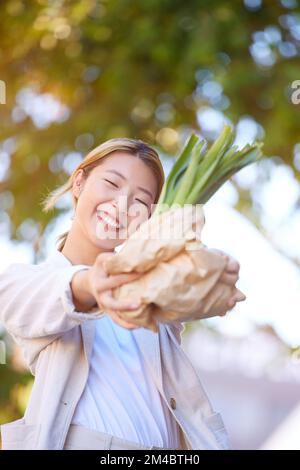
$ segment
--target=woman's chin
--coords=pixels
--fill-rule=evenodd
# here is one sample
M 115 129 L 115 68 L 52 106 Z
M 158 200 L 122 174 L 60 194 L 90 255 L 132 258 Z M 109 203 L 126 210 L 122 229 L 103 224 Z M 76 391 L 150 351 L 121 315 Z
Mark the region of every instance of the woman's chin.
M 123 243 L 127 238 L 125 233 L 126 231 L 114 234 L 115 233 L 108 233 L 104 231 L 100 230 L 98 230 L 92 237 L 93 242 L 97 247 L 105 249 L 113 249 L 117 246 Z

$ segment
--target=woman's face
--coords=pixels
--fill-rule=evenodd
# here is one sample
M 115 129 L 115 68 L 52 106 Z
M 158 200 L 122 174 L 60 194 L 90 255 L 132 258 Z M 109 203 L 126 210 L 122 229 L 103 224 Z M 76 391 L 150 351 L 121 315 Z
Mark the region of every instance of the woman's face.
M 111 250 L 126 240 L 130 234 L 137 230 L 140 224 L 150 217 L 158 188 L 155 176 L 150 168 L 140 159 L 128 153 L 120 151 L 116 151 L 102 159 L 98 166 L 93 169 L 86 179 L 82 171 L 78 173 L 74 181 L 73 192 L 77 200 L 76 210 L 72 228 L 80 231 L 80 236 L 85 236 L 93 245 L 106 250 Z

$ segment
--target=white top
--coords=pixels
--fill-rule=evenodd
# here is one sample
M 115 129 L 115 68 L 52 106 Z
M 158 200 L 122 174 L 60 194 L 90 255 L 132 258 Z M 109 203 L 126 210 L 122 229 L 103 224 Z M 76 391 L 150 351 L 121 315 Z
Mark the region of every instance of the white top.
M 174 417 L 163 400 L 148 371 L 142 354 L 135 339 L 135 334 L 153 335 L 158 334 L 146 329 L 129 330 L 116 324 L 106 313 L 102 318 L 96 320 L 96 329 L 88 380 L 84 391 L 79 401 L 72 420 L 72 424 L 82 425 L 91 429 L 111 434 L 115 436 L 147 446 L 158 446 L 174 449 L 179 448 L 179 441 L 178 428 Z

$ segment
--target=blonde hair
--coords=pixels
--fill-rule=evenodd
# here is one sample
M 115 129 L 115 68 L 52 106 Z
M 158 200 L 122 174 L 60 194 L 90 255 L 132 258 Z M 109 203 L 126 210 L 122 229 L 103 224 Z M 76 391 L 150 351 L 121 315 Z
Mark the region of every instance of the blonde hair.
M 129 138 L 112 138 L 102 143 L 87 154 L 77 168 L 73 172 L 65 183 L 49 193 L 41 203 L 43 212 L 47 212 L 54 208 L 57 201 L 64 195 L 69 192 L 72 194 L 72 207 L 76 210 L 77 201 L 72 192 L 73 182 L 78 172 L 82 169 L 86 179 L 92 170 L 99 165 L 101 159 L 116 151 L 127 152 L 143 161 L 153 172 L 156 178 L 158 186 L 158 190 L 155 198 L 154 205 L 158 201 L 165 179 L 163 167 L 158 154 L 156 150 L 143 141 Z M 66 231 L 57 238 L 56 243 L 59 243 L 57 250 L 61 251 L 66 241 L 69 231 Z

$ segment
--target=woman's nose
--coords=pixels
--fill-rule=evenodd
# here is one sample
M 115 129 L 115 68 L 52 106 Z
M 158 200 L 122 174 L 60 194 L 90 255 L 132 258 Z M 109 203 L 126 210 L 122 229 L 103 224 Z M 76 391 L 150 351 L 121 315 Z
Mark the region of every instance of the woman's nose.
M 116 210 L 119 215 L 124 215 L 124 213 L 127 218 L 128 216 L 127 200 L 126 202 L 124 201 L 123 203 L 121 202 L 118 203 L 117 201 L 113 200 L 112 202 L 112 206 L 115 207 Z

